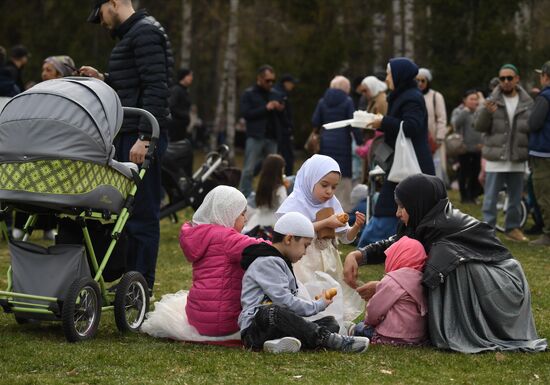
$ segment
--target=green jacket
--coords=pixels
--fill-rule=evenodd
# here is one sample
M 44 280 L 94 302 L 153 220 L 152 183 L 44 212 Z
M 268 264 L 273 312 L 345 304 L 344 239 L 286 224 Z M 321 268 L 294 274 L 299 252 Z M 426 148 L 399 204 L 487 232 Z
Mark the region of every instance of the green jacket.
M 509 122 L 509 118 L 506 109 L 504 97 L 499 87 L 496 87 L 491 95 L 491 99 L 497 103 L 497 109 L 492 115 L 484 106 L 478 111 L 474 126 L 476 130 L 483 133 L 483 145 L 482 155 L 486 160 L 493 161 L 511 161 L 520 162 L 528 159 L 528 139 L 529 131 L 528 120 L 530 111 L 533 104 L 533 100 L 522 87 L 518 86 L 519 101 L 515 112 L 513 122 Z

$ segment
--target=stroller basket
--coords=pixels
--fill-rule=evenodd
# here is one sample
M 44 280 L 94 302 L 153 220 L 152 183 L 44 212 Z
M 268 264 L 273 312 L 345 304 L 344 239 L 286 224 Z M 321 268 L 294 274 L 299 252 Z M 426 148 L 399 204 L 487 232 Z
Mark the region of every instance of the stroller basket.
M 56 245 L 47 248 L 26 242 L 14 241 L 9 243 L 9 249 L 11 254 L 13 290 L 19 293 L 48 297 L 64 298 L 66 291 L 75 278 L 92 277 L 86 259 L 84 245 Z M 37 300 L 29 300 L 33 303 L 44 303 Z

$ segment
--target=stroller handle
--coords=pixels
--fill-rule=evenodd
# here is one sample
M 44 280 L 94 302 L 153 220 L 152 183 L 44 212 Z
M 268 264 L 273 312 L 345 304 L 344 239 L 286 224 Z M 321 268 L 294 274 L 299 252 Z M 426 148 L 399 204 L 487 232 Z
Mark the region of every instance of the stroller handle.
M 158 122 L 156 118 L 149 112 L 143 109 L 132 107 L 122 107 L 124 114 L 133 115 L 139 115 L 149 120 L 152 128 L 152 138 L 158 141 L 160 131 Z

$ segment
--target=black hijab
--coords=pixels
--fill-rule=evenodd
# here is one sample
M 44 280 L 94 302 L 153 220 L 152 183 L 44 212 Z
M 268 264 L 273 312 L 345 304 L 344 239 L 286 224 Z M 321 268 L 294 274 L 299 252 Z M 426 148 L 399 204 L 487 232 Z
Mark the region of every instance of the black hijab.
M 409 216 L 409 220 L 406 228 L 414 233 L 417 227 L 428 212 L 442 200 L 447 198 L 447 192 L 444 184 L 438 177 L 422 174 L 417 174 L 408 177 L 399 183 L 395 190 L 395 198 L 406 210 Z

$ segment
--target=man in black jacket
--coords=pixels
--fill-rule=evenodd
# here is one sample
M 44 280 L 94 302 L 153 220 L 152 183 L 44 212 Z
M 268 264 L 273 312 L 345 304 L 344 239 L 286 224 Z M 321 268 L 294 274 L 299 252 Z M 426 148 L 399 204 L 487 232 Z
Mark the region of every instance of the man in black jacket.
M 189 95 L 188 87 L 193 83 L 193 73 L 189 69 L 183 68 L 177 72 L 177 83 L 171 89 L 169 103 L 172 120 L 171 126 L 169 132 L 169 138 L 172 143 L 186 138 L 187 134 L 187 130 L 190 123 L 190 115 L 191 101 Z
M 246 89 L 241 98 L 240 107 L 241 116 L 246 120 L 246 135 L 245 156 L 243 170 L 240 182 L 240 189 L 243 194 L 248 197 L 252 191 L 252 181 L 254 174 L 254 170 L 260 161 L 270 154 L 277 153 L 277 141 L 280 136 L 282 113 L 285 107 L 282 95 L 272 89 L 275 79 L 275 73 L 272 67 L 268 65 L 264 65 L 259 68 L 257 72 L 256 84 L 250 88 Z
M 284 102 L 283 120 L 281 126 L 281 133 L 278 142 L 278 153 L 282 155 L 285 160 L 285 175 L 293 175 L 294 171 L 293 167 L 294 163 L 293 142 L 293 116 L 290 101 L 290 95 L 293 91 L 298 80 L 289 74 L 283 74 L 279 83 L 273 88 L 281 95 Z
M 130 0 L 96 0 L 88 21 L 100 24 L 111 31 L 112 36 L 119 39 L 111 53 L 108 65 L 108 72 L 101 73 L 93 67 L 85 66 L 80 68 L 80 75 L 94 77 L 105 81 L 117 92 L 123 106 L 143 108 L 153 114 L 160 124 L 161 132 L 156 153 L 136 196 L 134 210 L 126 227 L 129 239 L 128 256 L 128 269 L 137 271 L 143 274 L 151 292 L 153 288 L 160 235 L 159 220 L 161 192 L 160 167 L 160 156 L 166 148 L 167 142 L 166 132 L 170 116 L 168 102 L 173 60 L 170 43 L 163 27 L 143 10 L 135 11 Z M 124 122 L 115 142 L 117 160 L 124 162 L 130 161 L 137 164 L 143 164 L 151 136 L 151 127 L 147 120 L 133 117 L 124 117 Z

